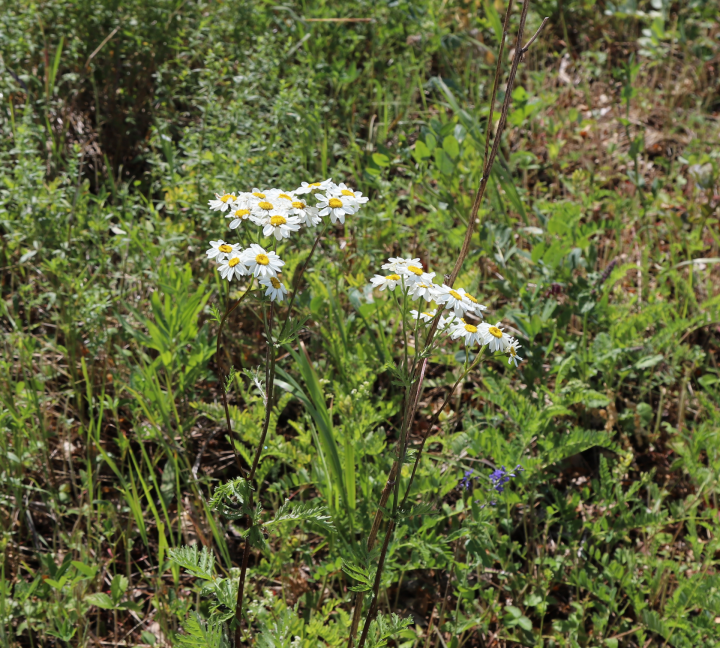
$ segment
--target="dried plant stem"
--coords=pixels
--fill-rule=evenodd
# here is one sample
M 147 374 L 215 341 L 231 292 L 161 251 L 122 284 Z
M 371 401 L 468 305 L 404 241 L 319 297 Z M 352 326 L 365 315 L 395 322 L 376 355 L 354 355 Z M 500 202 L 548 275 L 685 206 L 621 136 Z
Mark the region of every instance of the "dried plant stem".
M 446 284 L 452 287 L 467 256 L 479 209 L 482 202 L 492 168 L 498 152 L 510 107 L 512 91 L 518 67 L 523 55 L 537 38 L 547 22 L 546 18 L 536 33 L 523 48 L 522 42 L 529 4 L 529 0 L 523 0 L 516 41 L 516 48 L 505 89 L 505 95 L 495 137 L 490 150 L 489 143 L 495 100 L 500 79 L 502 58 L 513 2 L 510 0 L 505 19 L 493 86 L 489 111 L 482 174 L 472 206 L 465 236 L 461 250 L 452 272 L 446 278 Z M 385 490 L 391 482 L 395 492 L 393 508 L 393 517 L 386 530 L 373 589 L 373 597 L 357 648 L 364 648 L 370 625 L 377 613 L 380 582 L 390 540 L 395 527 L 395 518 L 397 514 L 399 485 L 409 431 L 422 391 L 428 361 L 426 357 L 416 368 L 413 384 L 408 390 L 411 396 L 407 398 L 398 450 L 398 456 L 388 477 Z M 407 499 L 422 453 L 427 435 L 425 436 L 417 454 L 412 474 L 403 502 Z M 440 309 L 433 321 L 425 345 L 426 350 L 432 345 L 439 321 Z M 358 596 L 348 646 L 352 648 L 357 627 L 355 621 L 363 598 Z M 459 379 L 435 417 L 437 419 L 459 383 Z M 377 510 L 375 522 L 381 517 L 381 509 Z M 433 427 L 438 422 L 434 418 Z
M 522 42 L 529 4 L 528 0 L 523 1 L 516 41 L 516 48 L 508 78 L 501 113 L 491 151 L 489 155 L 484 161 L 483 174 L 480 181 L 471 210 L 466 233 L 460 253 L 447 284 L 452 287 L 467 256 L 478 212 L 481 205 L 494 162 L 498 152 L 510 107 L 512 91 L 518 67 L 524 53 L 539 35 L 540 31 L 545 25 L 548 20 L 544 20 L 540 28 L 524 48 Z M 512 4 L 511 0 L 505 18 L 500 51 L 502 52 L 507 32 Z M 494 109 L 494 95 L 493 96 L 488 119 L 491 123 Z M 497 84 L 500 71 L 500 58 L 499 56 L 494 85 Z M 488 124 L 485 152 L 487 152 L 490 125 Z

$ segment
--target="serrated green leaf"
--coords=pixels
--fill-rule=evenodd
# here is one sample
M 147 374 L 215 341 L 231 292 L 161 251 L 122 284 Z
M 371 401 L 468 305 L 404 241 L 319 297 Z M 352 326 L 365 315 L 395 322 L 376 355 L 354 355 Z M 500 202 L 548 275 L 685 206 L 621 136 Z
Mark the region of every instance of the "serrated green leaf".
M 334 527 L 332 523 L 330 514 L 325 506 L 317 506 L 310 502 L 302 502 L 294 505 L 287 499 L 276 513 L 273 519 L 263 524 L 266 528 L 284 522 L 292 522 L 309 521 L 314 523 L 328 531 L 334 531 Z
M 217 487 L 209 503 L 211 509 L 220 513 L 229 519 L 234 520 L 238 520 L 247 517 L 254 519 L 255 512 L 250 505 L 252 498 L 251 493 L 253 489 L 252 485 L 246 480 L 242 478 L 238 478 L 221 485 Z
M 214 553 L 203 546 L 200 552 L 196 544 L 168 550 L 169 559 L 186 570 L 190 575 L 207 580 L 214 579 Z
M 113 578 L 111 584 L 111 596 L 116 605 L 119 600 L 120 600 L 126 591 L 128 586 L 128 578 L 121 574 L 116 574 Z

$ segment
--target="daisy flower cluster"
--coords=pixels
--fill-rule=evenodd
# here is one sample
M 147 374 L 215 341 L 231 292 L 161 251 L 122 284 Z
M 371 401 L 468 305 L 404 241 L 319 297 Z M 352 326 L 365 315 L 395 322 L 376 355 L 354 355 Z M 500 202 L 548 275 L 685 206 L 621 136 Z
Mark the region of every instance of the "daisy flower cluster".
M 439 308 L 443 314 L 438 319 L 438 330 L 454 339 L 462 339 L 468 347 L 477 344 L 488 347 L 491 352 L 501 351 L 508 354 L 510 364 L 517 366 L 522 359 L 518 354 L 520 345 L 516 339 L 505 332 L 498 321 L 495 325 L 482 321 L 476 325 L 467 321 L 466 316 L 484 320 L 484 312 L 488 309 L 472 295 L 462 288 L 453 288 L 444 284 L 435 283 L 435 273 L 424 270 L 420 259 L 396 258 L 392 257 L 380 267 L 390 273 L 386 275 L 375 275 L 371 280 L 372 286 L 382 291 L 394 291 L 397 287 L 414 301 L 424 301 L 429 306 L 434 302 L 437 308 L 422 310 L 411 310 L 409 315 L 420 324 L 427 326 L 436 318 Z
M 344 224 L 346 215 L 355 214 L 369 199 L 343 183 L 335 184 L 330 178 L 321 182 L 311 183 L 303 182 L 300 187 L 292 191 L 253 188 L 251 192 L 215 194 L 215 199 L 209 201 L 210 210 L 222 213 L 229 221 L 229 229 L 236 230 L 243 223 L 255 225 L 258 229 L 257 243 L 244 248 L 237 244 L 222 240 L 210 241 L 210 247 L 206 252 L 207 258 L 215 260 L 221 277 L 230 281 L 245 276 L 254 276 L 266 290 L 265 295 L 273 301 L 282 301 L 288 291 L 278 276 L 284 263 L 276 253 L 260 246 L 260 237 L 274 238 L 278 241 L 289 238 L 304 227 L 315 228 L 327 216 L 333 224 L 337 222 Z

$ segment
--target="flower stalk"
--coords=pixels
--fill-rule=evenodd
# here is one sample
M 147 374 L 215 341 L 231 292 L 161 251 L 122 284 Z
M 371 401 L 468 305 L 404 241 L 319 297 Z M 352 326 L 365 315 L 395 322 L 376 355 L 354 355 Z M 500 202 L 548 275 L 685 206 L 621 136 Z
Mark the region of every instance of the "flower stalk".
M 453 287 L 468 253 L 478 214 L 499 148 L 508 115 L 514 83 L 520 61 L 546 24 L 546 18 L 536 33 L 523 48 L 522 44 L 529 0 L 523 0 L 516 40 L 516 49 L 505 88 L 505 95 L 492 147 L 489 143 L 495 102 L 500 80 L 502 59 L 513 4 L 510 0 L 504 21 L 503 30 L 494 78 L 486 135 L 482 174 L 469 216 L 467 228 L 460 253 L 452 270 L 442 287 L 432 295 L 437 303 L 454 310 L 455 319 L 446 321 L 439 307 L 432 319 L 422 353 L 423 361 L 414 364 L 410 385 L 406 389 L 406 395 L 401 432 L 397 450 L 397 456 L 387 480 L 385 490 L 391 485 L 394 493 L 392 515 L 386 529 L 373 588 L 373 596 L 357 647 L 364 648 L 370 627 L 378 611 L 379 588 L 388 548 L 396 523 L 400 482 L 409 433 L 421 395 L 431 348 L 438 332 L 449 332 L 453 338 L 464 338 L 467 345 L 471 342 L 489 346 L 492 351 L 505 350 L 511 357 L 509 362 L 518 362 L 517 350 L 519 346 L 515 340 L 506 335 L 498 325 L 492 326 L 483 323 L 478 326 L 466 323 L 463 316 L 468 310 L 482 317 L 482 311 L 474 306 L 478 302 Z M 424 448 L 426 439 L 459 383 L 479 361 L 482 354 L 478 353 L 472 365 L 463 372 L 434 418 L 418 449 L 413 468 L 402 503 L 406 503 Z M 361 611 L 363 596 L 357 593 L 348 647 L 353 648 Z M 376 276 L 372 283 L 381 289 L 393 289 L 391 277 Z M 382 505 L 376 514 L 373 526 L 379 526 L 382 516 Z M 392 270 L 403 270 L 402 263 L 397 263 Z M 368 542 L 368 551 L 372 548 Z

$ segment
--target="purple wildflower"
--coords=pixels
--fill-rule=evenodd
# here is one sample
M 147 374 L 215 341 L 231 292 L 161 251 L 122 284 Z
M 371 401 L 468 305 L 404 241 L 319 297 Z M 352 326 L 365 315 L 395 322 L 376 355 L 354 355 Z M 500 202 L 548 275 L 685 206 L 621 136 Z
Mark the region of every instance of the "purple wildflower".
M 471 477 L 473 470 L 471 469 L 464 472 L 464 477 L 460 481 L 459 485 L 463 487 L 467 491 L 471 485 L 471 481 L 477 477 Z
M 504 493 L 504 487 L 512 478 L 516 477 L 516 472 L 508 472 L 504 465 L 499 469 L 497 469 L 490 474 L 490 478 L 492 487 L 497 493 Z M 517 471 L 522 471 L 523 469 L 519 464 L 512 470 Z

